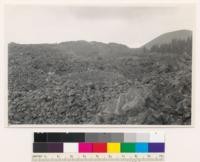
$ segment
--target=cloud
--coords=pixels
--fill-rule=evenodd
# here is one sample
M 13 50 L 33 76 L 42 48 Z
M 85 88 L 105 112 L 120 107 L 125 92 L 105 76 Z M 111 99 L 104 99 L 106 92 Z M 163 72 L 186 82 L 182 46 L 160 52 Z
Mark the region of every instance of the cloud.
M 20 43 L 48 43 L 65 41 L 78 40 L 98 41 L 105 42 L 114 42 L 123 43 L 132 47 L 141 45 L 161 34 L 170 31 L 182 29 L 192 29 L 194 25 L 194 7 L 189 5 L 184 6 L 150 7 L 99 7 L 95 6 L 85 7 L 76 7 L 49 5 L 8 5 L 5 12 L 6 40 L 9 42 L 13 41 Z

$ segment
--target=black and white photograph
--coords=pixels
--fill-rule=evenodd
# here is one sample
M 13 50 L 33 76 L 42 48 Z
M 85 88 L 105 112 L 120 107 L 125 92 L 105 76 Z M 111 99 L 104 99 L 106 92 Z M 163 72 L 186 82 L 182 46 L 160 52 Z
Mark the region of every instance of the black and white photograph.
M 138 6 L 130 5 L 118 6 L 72 5 L 55 5 L 18 4 L 5 6 L 5 39 L 8 58 L 8 125 L 15 125 L 86 125 L 114 126 L 121 125 L 130 126 L 143 125 L 150 126 L 155 125 L 162 126 L 175 125 L 192 125 L 192 56 L 194 56 L 193 48 L 195 33 L 195 7 L 191 4 L 183 4 Z

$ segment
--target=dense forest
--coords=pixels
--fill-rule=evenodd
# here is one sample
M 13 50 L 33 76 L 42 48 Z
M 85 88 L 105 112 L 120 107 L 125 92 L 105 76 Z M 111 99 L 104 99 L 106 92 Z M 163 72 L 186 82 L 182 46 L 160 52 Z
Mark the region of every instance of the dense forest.
M 150 51 L 153 52 L 169 53 L 176 53 L 180 54 L 185 52 L 188 53 L 192 53 L 192 39 L 193 38 L 189 37 L 185 40 L 180 40 L 174 39 L 169 43 L 167 43 L 159 45 L 154 45 L 152 46 Z
M 9 123 L 12 124 L 134 124 L 157 125 L 186 125 L 191 124 L 191 92 L 192 36 L 184 40 L 180 39 L 174 39 L 167 43 L 159 45 L 154 45 L 149 49 L 144 46 L 139 49 L 133 49 L 121 44 L 113 43 L 106 44 L 99 42 L 76 41 L 66 42 L 55 44 L 22 44 L 10 43 L 8 47 L 8 51 L 9 63 L 8 67 L 9 109 Z

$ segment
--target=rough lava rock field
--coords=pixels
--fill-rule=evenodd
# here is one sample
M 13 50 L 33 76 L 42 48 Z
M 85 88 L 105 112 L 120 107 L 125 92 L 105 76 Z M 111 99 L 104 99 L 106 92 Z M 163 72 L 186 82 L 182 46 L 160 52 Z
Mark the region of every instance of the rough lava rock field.
M 122 44 L 112 43 L 107 44 L 99 42 L 76 41 L 66 42 L 55 44 L 24 44 L 10 43 L 8 46 L 8 55 L 9 59 L 8 72 L 8 86 L 9 91 L 8 114 L 9 124 L 114 124 L 145 125 L 187 125 L 191 124 L 191 79 L 192 71 L 191 67 L 192 63 L 192 40 L 189 36 L 187 39 L 174 39 L 169 42 L 157 45 L 146 46 L 136 49 L 130 48 Z

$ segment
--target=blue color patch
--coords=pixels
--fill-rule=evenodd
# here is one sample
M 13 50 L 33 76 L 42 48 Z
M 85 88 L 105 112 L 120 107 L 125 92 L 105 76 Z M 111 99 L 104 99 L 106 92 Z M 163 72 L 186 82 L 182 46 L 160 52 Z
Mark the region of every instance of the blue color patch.
M 135 146 L 135 151 L 139 153 L 148 153 L 148 143 L 136 143 Z

